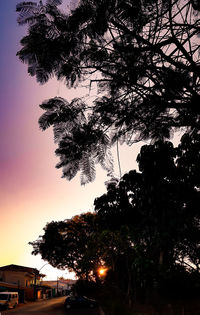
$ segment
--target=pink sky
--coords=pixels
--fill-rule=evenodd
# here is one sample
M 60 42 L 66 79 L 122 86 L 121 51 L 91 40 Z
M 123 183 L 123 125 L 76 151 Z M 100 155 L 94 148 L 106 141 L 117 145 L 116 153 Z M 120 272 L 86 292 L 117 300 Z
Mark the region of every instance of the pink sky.
M 107 178 L 105 173 L 99 169 L 95 183 L 81 186 L 79 176 L 70 182 L 61 178 L 61 171 L 54 168 L 58 161 L 54 153 L 55 148 L 51 129 L 45 132 L 39 131 L 38 120 L 42 112 L 38 106 L 43 100 L 59 95 L 71 100 L 73 94 L 76 98 L 81 92 L 80 90 L 70 91 L 64 88 L 54 80 L 43 86 L 39 86 L 35 79 L 28 76 L 26 66 L 21 63 L 15 55 L 19 47 L 19 40 L 25 33 L 25 28 L 18 27 L 16 22 L 15 5 L 20 1 L 14 0 L 0 2 L 1 43 L 0 62 L 1 66 L 0 89 L 1 102 L 0 117 L 1 138 L 0 145 L 0 259 L 0 266 L 11 264 L 17 264 L 40 269 L 45 263 L 40 257 L 31 256 L 32 247 L 27 242 L 37 240 L 39 235 L 43 234 L 43 229 L 47 222 L 66 219 L 82 212 L 92 211 L 94 198 L 101 195 L 105 190 L 104 182 Z M 134 160 L 137 154 L 139 145 L 135 145 L 128 150 L 124 149 L 120 151 L 122 168 L 123 172 L 136 167 Z M 47 274 L 47 279 L 53 279 L 66 273 L 63 271 L 59 271 L 47 265 L 43 269 L 43 273 Z

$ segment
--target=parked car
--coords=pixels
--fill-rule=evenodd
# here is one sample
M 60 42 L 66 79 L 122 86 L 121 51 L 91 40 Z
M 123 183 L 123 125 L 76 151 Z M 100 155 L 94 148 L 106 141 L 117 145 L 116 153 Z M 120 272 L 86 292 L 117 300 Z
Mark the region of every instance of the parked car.
M 93 308 L 98 306 L 98 304 L 96 300 L 90 299 L 86 297 L 82 296 L 68 296 L 66 299 L 64 304 L 66 309 L 77 308 L 88 307 Z
M 6 308 L 6 309 L 9 308 L 15 308 L 17 306 L 18 302 L 18 292 L 0 292 L 0 306 Z

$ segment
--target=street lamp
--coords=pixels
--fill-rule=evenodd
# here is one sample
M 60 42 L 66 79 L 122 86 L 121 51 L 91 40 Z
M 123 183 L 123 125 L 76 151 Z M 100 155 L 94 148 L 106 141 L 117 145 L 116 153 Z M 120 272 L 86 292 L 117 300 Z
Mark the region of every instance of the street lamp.
M 39 273 L 43 267 L 49 264 L 48 262 L 44 264 L 39 270 Z
M 105 276 L 107 272 L 107 268 L 103 267 L 101 267 L 98 269 L 98 273 L 100 277 L 104 277 Z
M 48 262 L 46 263 L 38 270 L 36 269 L 38 268 L 35 268 L 34 275 L 34 300 L 38 299 L 37 298 L 37 291 L 36 287 L 37 283 L 36 270 L 38 271 L 38 276 L 39 277 L 41 269 L 47 265 L 48 264 L 50 264 Z M 41 281 L 40 284 L 41 286 Z

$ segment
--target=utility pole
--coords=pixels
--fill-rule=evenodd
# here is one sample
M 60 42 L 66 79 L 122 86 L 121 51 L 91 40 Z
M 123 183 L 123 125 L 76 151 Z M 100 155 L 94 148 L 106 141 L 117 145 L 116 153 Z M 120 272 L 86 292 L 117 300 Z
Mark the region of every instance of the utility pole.
M 59 277 L 57 275 L 57 297 L 58 295 L 58 291 L 59 283 L 58 280 L 59 282 Z
M 37 298 L 37 294 L 36 291 L 37 293 L 36 284 L 36 268 L 34 271 L 34 300 L 35 302 Z
M 34 300 L 38 299 L 37 298 L 37 287 L 36 289 L 37 281 L 37 276 L 38 275 L 39 278 L 40 276 L 40 272 L 42 268 L 48 264 L 50 263 L 45 263 L 38 271 L 35 267 L 34 274 Z M 36 272 L 38 274 L 36 276 Z

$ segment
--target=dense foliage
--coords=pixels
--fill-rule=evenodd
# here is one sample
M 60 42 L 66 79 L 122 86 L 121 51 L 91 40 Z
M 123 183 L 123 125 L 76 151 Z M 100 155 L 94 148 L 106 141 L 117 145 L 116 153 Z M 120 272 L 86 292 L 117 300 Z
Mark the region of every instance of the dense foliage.
M 19 58 L 28 65 L 28 73 L 36 78 L 42 84 L 46 83 L 52 76 L 56 76 L 58 80 L 64 80 L 68 88 L 77 87 L 85 82 L 90 90 L 97 84 L 98 94 L 95 101 L 87 103 L 85 99 L 76 99 L 69 103 L 61 97 L 56 97 L 46 101 L 40 106 L 46 111 L 40 118 L 39 123 L 42 131 L 52 125 L 54 129 L 55 140 L 58 144 L 57 154 L 60 158 L 60 162 L 57 167 L 63 167 L 63 176 L 70 180 L 81 170 L 81 178 L 82 184 L 95 179 L 95 163 L 100 163 L 108 172 L 112 173 L 112 161 L 110 155 L 110 146 L 119 141 L 130 145 L 136 141 L 147 139 L 167 139 L 176 129 L 185 128 L 190 132 L 198 130 L 200 122 L 199 65 L 199 29 L 200 25 L 199 14 L 200 7 L 198 1 L 192 0 L 185 1 L 179 0 L 108 0 L 80 0 L 78 6 L 71 13 L 59 10 L 58 6 L 63 1 L 59 0 L 47 0 L 46 4 L 31 2 L 23 2 L 17 5 L 18 19 L 19 24 L 28 23 L 28 33 L 21 41 L 22 48 L 18 53 Z
M 171 142 L 158 141 L 154 144 L 143 146 L 137 158 L 140 172 L 134 170 L 124 175 L 118 183 L 111 182 L 107 188 L 107 193 L 95 199 L 95 213 L 82 214 L 64 222 L 54 222 L 47 224 L 44 230 L 45 234 L 38 240 L 32 243 L 34 249 L 33 254 L 41 253 L 43 259 L 50 262 L 53 266 L 73 270 L 81 279 L 92 279 L 97 278 L 97 270 L 100 265 L 106 265 L 109 271 L 107 279 L 115 283 L 130 296 L 135 294 L 136 290 L 144 290 L 155 288 L 155 285 L 161 288 L 165 287 L 167 282 L 174 278 L 184 278 L 194 274 L 199 282 L 200 254 L 199 240 L 200 236 L 200 215 L 199 211 L 200 195 L 200 136 L 197 132 L 190 136 L 184 134 L 178 147 L 174 148 Z
M 95 245 L 96 241 L 95 236 L 97 227 L 95 223 L 96 219 L 94 214 L 90 213 L 87 213 L 78 215 L 69 220 L 57 222 L 52 221 L 51 223 L 47 224 L 44 229 L 45 233 L 42 238 L 37 241 L 30 243 L 33 247 L 33 254 L 37 255 L 39 252 L 43 259 L 48 261 L 53 266 L 62 269 L 68 268 L 69 271 L 75 272 L 77 276 L 87 278 L 89 277 L 89 273 L 97 267 L 99 262 L 99 256 Z
M 59 96 L 44 101 L 40 106 L 45 112 L 39 119 L 40 129 L 45 130 L 52 125 L 54 133 L 54 139 L 58 146 L 56 153 L 60 158 L 57 168 L 63 168 L 63 177 L 70 180 L 81 170 L 81 184 L 95 180 L 95 164 L 98 163 L 112 176 L 113 169 L 110 149 L 112 145 L 125 143 L 130 145 L 137 141 L 151 139 L 151 144 L 143 146 L 137 158 L 140 171 L 131 171 L 120 179 L 108 182 L 107 193 L 95 200 L 95 213 L 81 214 L 65 221 L 48 223 L 44 229 L 44 235 L 31 244 L 35 255 L 39 254 L 53 266 L 74 271 L 79 278 L 86 280 L 100 280 L 97 272 L 99 265 L 105 265 L 108 269 L 107 277 L 103 280 L 112 282 L 130 297 L 142 292 L 144 296 L 148 290 L 167 288 L 168 282 L 179 290 L 190 278 L 192 286 L 199 285 L 200 251 L 200 216 L 199 212 L 200 196 L 200 78 L 199 40 L 200 22 L 199 16 L 200 6 L 198 0 L 80 0 L 71 12 L 57 7 L 62 4 L 63 0 L 46 0 L 45 4 L 29 1 L 18 3 L 17 8 L 19 25 L 28 24 L 27 35 L 21 39 L 22 48 L 17 54 L 21 61 L 27 63 L 29 75 L 35 76 L 39 83 L 44 84 L 54 76 L 69 88 L 87 85 L 89 91 L 96 89 L 96 97 L 92 100 L 76 98 L 70 102 Z M 187 131 L 176 149 L 168 140 L 177 129 L 181 131 Z

